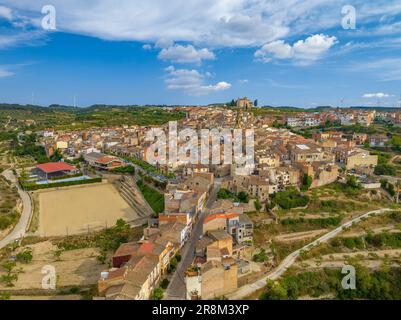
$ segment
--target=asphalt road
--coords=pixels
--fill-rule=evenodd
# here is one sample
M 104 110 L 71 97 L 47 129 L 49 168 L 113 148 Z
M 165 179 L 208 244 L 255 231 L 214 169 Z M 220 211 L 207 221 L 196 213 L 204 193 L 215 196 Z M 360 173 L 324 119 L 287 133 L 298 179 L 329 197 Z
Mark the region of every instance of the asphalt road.
M 2 172 L 3 176 L 14 184 L 16 184 L 20 198 L 22 199 L 23 207 L 22 213 L 19 221 L 13 230 L 4 238 L 0 242 L 0 249 L 6 246 L 16 240 L 25 236 L 26 231 L 32 211 L 31 199 L 28 193 L 22 190 L 17 183 L 16 178 L 11 170 L 9 169 Z
M 189 240 L 188 240 L 181 251 L 181 255 L 182 257 L 181 261 L 177 266 L 176 272 L 174 274 L 167 289 L 166 294 L 164 299 L 171 300 L 186 299 L 185 273 L 188 268 L 192 263 L 195 257 L 195 248 L 197 240 L 199 239 L 203 232 L 203 224 L 204 220 L 207 215 L 206 210 L 202 210 L 197 221 L 194 226 Z M 217 193 L 219 189 L 220 181 L 216 181 L 205 206 L 206 208 L 210 209 L 215 201 L 217 200 Z
M 331 239 L 338 235 L 345 228 L 352 226 L 352 224 L 360 222 L 364 218 L 366 218 L 374 214 L 379 215 L 392 210 L 390 209 L 387 208 L 379 210 L 371 211 L 355 218 L 343 224 L 337 228 L 327 233 L 316 240 L 312 242 L 298 250 L 295 251 L 289 255 L 282 261 L 278 267 L 269 274 L 253 283 L 243 286 L 233 293 L 226 295 L 228 299 L 233 300 L 237 300 L 248 296 L 254 292 L 261 289 L 265 287 L 267 279 L 273 280 L 277 280 L 280 276 L 284 274 L 287 269 L 294 263 L 302 251 L 307 251 L 320 244 L 326 242 Z

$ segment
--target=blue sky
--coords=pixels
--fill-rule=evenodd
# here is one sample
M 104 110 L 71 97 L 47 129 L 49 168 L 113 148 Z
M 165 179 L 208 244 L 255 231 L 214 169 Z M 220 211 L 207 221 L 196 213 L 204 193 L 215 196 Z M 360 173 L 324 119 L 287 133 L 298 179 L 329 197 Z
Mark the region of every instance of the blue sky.
M 121 0 L 116 7 L 115 1 L 97 0 L 83 1 L 73 0 L 54 0 L 56 30 L 44 30 L 41 20 L 48 15 L 40 10 L 51 1 L 31 0 L 0 0 L 0 102 L 29 103 L 33 100 L 35 104 L 48 105 L 54 103 L 72 105 L 75 97 L 79 107 L 98 103 L 115 104 L 204 104 L 229 101 L 233 98 L 244 96 L 259 100 L 261 105 L 288 105 L 306 107 L 321 105 L 347 105 L 397 106 L 401 93 L 401 1 L 380 0 L 369 3 L 365 1 L 301 0 L 272 1 L 268 0 L 175 0 L 171 1 L 153 0 L 149 1 Z M 343 8 L 347 3 L 356 9 L 356 29 L 342 28 Z

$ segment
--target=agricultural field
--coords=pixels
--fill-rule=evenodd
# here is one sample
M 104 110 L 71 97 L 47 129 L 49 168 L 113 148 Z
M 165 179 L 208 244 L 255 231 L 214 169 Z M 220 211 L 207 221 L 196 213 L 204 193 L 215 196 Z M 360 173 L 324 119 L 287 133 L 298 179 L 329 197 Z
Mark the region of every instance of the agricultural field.
M 138 241 L 143 234 L 143 227 L 132 228 L 122 220 L 118 220 L 115 225 L 109 227 L 108 229 L 83 235 L 43 238 L 32 236 L 24 238 L 21 243 L 14 243 L 0 250 L 0 301 L 3 297 L 13 300 L 65 300 L 90 299 L 97 294 L 97 282 L 101 272 L 109 268 L 112 255 L 121 244 L 131 241 Z M 45 266 L 53 266 L 56 273 L 56 288 L 52 290 L 42 288 L 42 280 L 44 276 L 41 269 Z
M 58 248 L 49 241 L 39 242 L 39 243 L 27 246 L 16 251 L 17 252 L 23 252 L 29 248 L 32 258 L 30 261 L 17 261 L 15 269 L 19 271 L 17 281 L 13 282 L 12 291 L 25 290 L 41 290 L 43 274 L 40 272 L 45 265 L 51 265 L 55 267 L 57 278 L 57 285 L 61 287 L 78 286 L 86 286 L 91 285 L 97 282 L 100 272 L 108 267 L 98 261 L 96 257 L 98 256 L 99 252 L 96 248 L 86 248 L 62 252 L 59 256 L 56 252 Z M 1 281 L 0 286 L 0 290 L 10 290 L 11 286 Z M 4 271 L 0 271 L 0 275 L 4 275 Z M 20 268 L 23 270 L 18 270 Z
M 266 251 L 266 255 L 255 256 L 259 262 L 268 263 L 273 262 L 274 266 L 282 261 L 287 255 L 311 242 L 326 233 L 344 223 L 366 212 L 385 207 L 396 207 L 381 190 L 367 190 L 336 182 L 332 184 L 300 193 L 293 191 L 282 192 L 273 199 L 275 206 L 273 211 L 278 220 L 274 221 L 272 214 L 262 211 L 248 214 L 254 224 L 254 244 L 256 249 Z M 380 217 L 372 217 L 355 226 L 355 231 L 366 235 L 366 230 L 374 229 L 378 233 L 385 231 L 396 232 L 400 223 L 396 223 L 388 214 Z M 367 226 L 377 223 L 373 228 Z M 344 234 L 351 231 L 344 230 Z M 325 246 L 321 245 L 316 250 Z
M 276 282 L 269 281 L 265 289 L 257 293 L 252 297 L 269 300 L 290 299 L 400 299 L 401 233 L 401 213 L 399 209 L 391 211 L 379 216 L 374 216 L 346 229 L 335 238 L 306 252 L 302 252 L 295 264 Z M 312 237 L 319 233 L 298 233 L 292 239 L 288 236 L 279 235 L 272 242 L 272 250 L 279 261 L 295 248 L 303 245 L 302 238 L 306 235 Z M 342 276 L 341 271 L 345 264 L 355 267 L 357 276 L 356 290 L 343 290 L 341 284 Z
M 53 190 L 38 191 L 39 219 L 38 234 L 42 236 L 64 236 L 74 234 L 80 234 L 104 228 L 115 224 L 117 220 L 121 218 L 128 222 L 139 218 L 138 213 L 132 208 L 128 204 L 120 195 L 116 188 L 111 184 L 104 184 L 88 185 L 77 187 L 69 187 Z
M 10 183 L 4 176 L 0 175 L 0 239 L 17 223 L 20 214 L 18 206 L 19 200 L 19 196 L 16 187 L 10 184 Z

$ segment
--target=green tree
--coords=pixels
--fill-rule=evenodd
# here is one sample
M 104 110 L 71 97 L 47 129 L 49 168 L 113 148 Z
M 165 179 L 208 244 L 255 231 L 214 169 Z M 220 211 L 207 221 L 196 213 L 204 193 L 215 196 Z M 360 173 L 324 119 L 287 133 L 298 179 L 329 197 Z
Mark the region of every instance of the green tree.
M 379 164 L 375 167 L 374 172 L 377 175 L 382 175 L 395 176 L 396 174 L 396 167 L 392 165 L 383 163 L 385 164 Z
M 61 153 L 59 149 L 56 149 L 54 153 L 50 158 L 50 160 L 54 162 L 58 162 L 63 158 Z
M 28 263 L 32 261 L 33 257 L 32 249 L 30 248 L 28 248 L 23 251 L 17 254 L 16 257 L 17 261 L 25 263 Z
M 287 293 L 287 289 L 280 284 L 280 283 L 269 280 L 268 279 L 265 292 L 261 293 L 260 300 L 284 300 L 288 299 Z
M 287 190 L 276 193 L 272 198 L 272 201 L 277 204 L 282 208 L 285 209 L 289 209 L 293 208 L 306 206 L 309 202 L 309 197 L 305 195 L 300 194 L 298 190 L 293 187 L 288 187 Z
M 314 179 L 310 176 L 306 174 L 304 174 L 302 182 L 301 190 L 303 191 L 307 191 L 311 187 L 313 180 Z
M 347 183 L 346 181 L 347 186 L 353 189 L 359 189 L 361 188 L 360 184 L 357 179 L 354 175 L 349 175 L 347 178 Z
M 223 188 L 219 189 L 219 190 L 217 195 L 218 199 L 228 199 L 233 198 L 234 195 L 228 190 Z
M 29 176 L 25 168 L 22 168 L 21 172 L 20 173 L 20 180 L 23 182 L 27 181 L 29 177 Z
M 161 288 L 157 288 L 153 291 L 152 295 L 152 299 L 155 300 L 162 300 L 162 299 L 164 295 L 164 290 Z
M 261 251 L 253 256 L 252 259 L 255 262 L 265 262 L 268 258 L 267 254 L 265 250 L 265 249 L 262 248 Z
M 6 286 L 11 287 L 15 286 L 14 285 L 14 282 L 18 280 L 18 272 L 20 271 L 14 271 L 14 269 L 16 265 L 16 263 L 11 261 L 8 261 L 4 263 L 0 266 L 6 271 L 6 274 L 0 276 L 0 282 L 2 282 L 6 284 Z
M 160 286 L 161 288 L 165 290 L 165 288 L 166 290 L 169 284 L 169 280 L 166 278 L 162 280 Z
M 237 198 L 240 202 L 244 203 L 248 203 L 249 201 L 249 196 L 246 192 L 242 191 L 237 194 Z

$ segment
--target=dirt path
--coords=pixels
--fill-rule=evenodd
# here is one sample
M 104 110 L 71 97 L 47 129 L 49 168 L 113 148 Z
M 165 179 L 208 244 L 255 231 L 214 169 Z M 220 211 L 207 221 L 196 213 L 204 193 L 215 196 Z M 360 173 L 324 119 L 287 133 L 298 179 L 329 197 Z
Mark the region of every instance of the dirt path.
M 274 239 L 275 241 L 284 242 L 289 242 L 302 240 L 315 237 L 315 236 L 319 235 L 328 231 L 327 229 L 320 229 L 318 230 L 307 231 L 283 234 L 279 234 L 281 235 L 275 237 Z
M 376 227 L 378 228 L 368 229 L 374 234 L 379 234 L 385 232 L 394 233 L 398 233 L 401 231 L 398 229 L 393 225 L 386 225 L 388 226 Z M 363 236 L 367 234 L 367 231 L 363 230 L 359 231 L 355 231 L 352 230 L 348 231 L 347 231 L 340 235 L 338 236 L 341 237 L 356 237 Z
M 296 263 L 295 266 L 305 269 L 328 268 L 338 268 L 343 267 L 348 258 L 354 257 L 358 257 L 359 260 L 364 260 L 364 265 L 372 269 L 379 268 L 382 264 L 382 259 L 387 258 L 401 258 L 401 249 L 386 249 L 388 250 L 364 251 L 360 251 L 348 253 L 338 253 L 326 255 L 322 256 L 318 261 L 315 259 L 310 259 L 302 261 Z M 398 266 L 400 264 L 394 264 Z
M 32 212 L 32 207 L 30 195 L 26 192 L 22 190 L 16 182 L 17 182 L 16 178 L 13 173 L 11 169 L 9 169 L 2 172 L 2 175 L 8 180 L 17 185 L 18 192 L 21 199 L 23 207 L 21 216 L 19 221 L 12 231 L 7 235 L 4 239 L 0 240 L 0 249 L 6 246 L 16 240 L 23 237 L 26 232 Z

